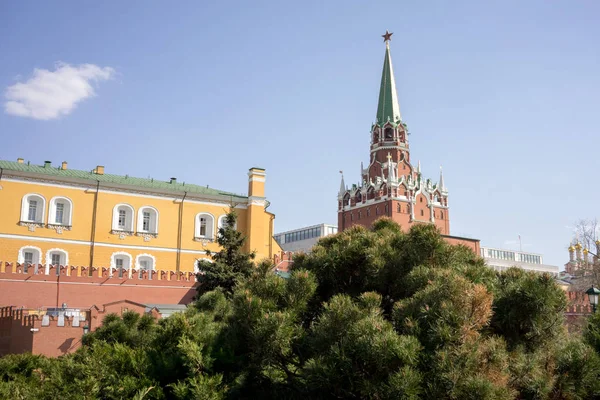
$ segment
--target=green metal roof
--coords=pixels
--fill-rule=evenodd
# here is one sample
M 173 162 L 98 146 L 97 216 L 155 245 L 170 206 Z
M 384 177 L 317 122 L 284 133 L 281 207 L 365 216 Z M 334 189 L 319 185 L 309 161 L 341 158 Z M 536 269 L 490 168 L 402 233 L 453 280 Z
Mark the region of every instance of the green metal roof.
M 389 42 L 386 42 L 386 49 L 381 81 L 378 106 L 376 119 L 379 124 L 383 124 L 389 120 L 390 122 L 395 123 L 401 118 L 392 64 L 389 46 Z
M 49 177 L 62 178 L 81 179 L 96 183 L 97 180 L 103 183 L 125 185 L 137 188 L 153 189 L 155 190 L 179 192 L 187 192 L 191 194 L 200 194 L 218 196 L 226 196 L 245 199 L 248 197 L 232 193 L 223 191 L 198 185 L 166 181 L 109 174 L 97 174 L 91 171 L 87 171 L 71 169 L 65 169 L 49 166 L 48 167 L 10 161 L 0 160 L 0 168 L 6 171 L 17 171 L 33 173 Z

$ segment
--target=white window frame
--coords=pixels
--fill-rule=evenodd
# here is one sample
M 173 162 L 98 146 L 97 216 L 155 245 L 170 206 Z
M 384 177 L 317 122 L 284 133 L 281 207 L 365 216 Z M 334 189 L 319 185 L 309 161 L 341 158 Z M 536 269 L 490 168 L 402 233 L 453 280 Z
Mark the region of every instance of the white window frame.
M 132 266 L 132 262 L 133 258 L 129 253 L 122 251 L 112 253 L 110 263 L 110 275 L 113 276 L 113 271 L 117 271 L 120 277 L 124 277 L 127 271 L 127 278 L 129 275 L 129 271 Z M 117 269 L 117 264 L 116 260 L 120 258 L 124 260 L 123 269 L 120 273 Z
M 21 217 L 21 221 L 26 222 L 38 223 L 43 224 L 45 220 L 46 199 L 39 194 L 35 193 L 30 193 L 23 196 L 22 200 Z M 36 216 L 35 220 L 29 220 L 29 200 L 34 200 L 38 201 L 36 208 Z
M 61 263 L 59 265 L 67 266 L 69 262 L 69 256 L 67 251 L 63 249 L 59 248 L 51 248 L 53 249 L 49 249 L 46 253 L 46 266 L 48 267 L 53 264 L 52 263 L 52 254 L 60 254 L 61 259 Z
M 223 227 L 223 224 L 227 216 L 226 214 L 222 215 L 218 218 L 218 220 L 217 231 Z M 234 229 L 237 229 L 237 221 L 234 226 Z
M 159 220 L 159 213 L 157 209 L 151 206 L 142 206 L 138 211 L 138 215 L 137 222 L 138 220 L 137 228 L 137 232 L 143 233 L 147 233 L 158 234 Z M 144 218 L 143 213 L 148 211 L 150 214 L 150 225 L 149 230 L 144 230 L 143 227 Z
M 148 273 L 148 279 L 152 279 L 153 272 L 156 270 L 156 258 L 152 255 L 147 253 L 143 253 L 136 256 L 135 263 L 135 267 L 139 272 L 139 276 L 140 278 L 142 274 L 142 270 L 146 270 Z M 144 261 L 148 261 L 149 259 L 150 263 L 151 263 L 150 268 L 146 269 L 142 268 L 141 262 Z
M 215 220 L 213 215 L 209 213 L 204 212 L 202 213 L 198 213 L 195 218 L 195 237 L 197 238 L 210 239 L 214 239 L 215 235 L 215 229 L 214 222 Z M 201 236 L 201 228 L 200 219 L 202 218 L 206 218 L 206 234 Z
M 40 248 L 35 246 L 25 246 L 19 249 L 18 258 L 18 263 L 22 265 L 25 262 L 24 253 L 28 251 L 35 253 L 33 258 L 34 260 L 31 265 L 37 268 L 39 266 L 38 265 L 42 264 L 42 252 Z
M 50 201 L 48 219 L 48 224 L 52 225 L 71 226 L 72 224 L 73 202 L 69 198 L 62 196 L 55 196 Z M 57 206 L 58 202 L 64 204 L 63 219 L 63 223 L 57 223 L 55 219 L 56 217 Z
M 116 231 L 133 232 L 135 224 L 134 223 L 135 213 L 134 209 L 131 205 L 124 203 L 120 203 L 115 205 L 113 209 L 113 213 L 112 230 Z M 119 209 L 123 209 L 127 211 L 126 218 L 126 224 L 125 229 L 121 228 L 118 223 L 119 219 Z

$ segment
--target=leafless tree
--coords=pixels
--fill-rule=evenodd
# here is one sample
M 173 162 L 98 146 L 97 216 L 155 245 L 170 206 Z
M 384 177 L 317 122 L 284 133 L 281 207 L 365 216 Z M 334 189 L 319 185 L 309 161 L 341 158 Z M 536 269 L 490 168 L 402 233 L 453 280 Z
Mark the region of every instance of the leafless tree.
M 581 245 L 580 249 L 575 251 L 575 258 L 576 267 L 573 272 L 573 278 L 570 290 L 583 291 L 587 290 L 592 284 L 600 286 L 600 263 L 597 257 L 593 256 L 593 254 L 598 254 L 598 249 L 596 243 L 599 239 L 600 232 L 599 231 L 600 225 L 595 217 L 594 219 L 582 219 L 577 222 L 574 228 L 574 235 L 571 242 L 573 246 Z M 592 255 L 584 253 L 584 249 L 591 251 Z

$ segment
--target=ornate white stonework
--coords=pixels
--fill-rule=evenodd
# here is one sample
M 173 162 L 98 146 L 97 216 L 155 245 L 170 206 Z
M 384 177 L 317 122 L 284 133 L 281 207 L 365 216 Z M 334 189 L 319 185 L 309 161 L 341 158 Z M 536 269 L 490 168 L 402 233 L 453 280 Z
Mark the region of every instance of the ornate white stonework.
M 49 229 L 53 229 L 55 230 L 57 234 L 62 234 L 64 230 L 65 231 L 69 231 L 71 230 L 71 226 L 56 224 L 47 224 L 47 226 Z
M 131 236 L 135 233 L 134 232 L 126 231 L 115 230 L 111 230 L 111 234 L 118 235 L 119 237 L 119 239 L 124 240 L 126 237 Z
M 152 238 L 157 238 L 159 234 L 155 233 L 142 232 L 138 232 L 137 231 L 136 236 L 140 236 L 143 237 L 145 242 L 149 242 Z
M 44 226 L 44 224 L 43 223 L 33 222 L 24 221 L 20 221 L 18 225 L 27 227 L 30 232 L 35 232 L 36 228 L 43 228 Z

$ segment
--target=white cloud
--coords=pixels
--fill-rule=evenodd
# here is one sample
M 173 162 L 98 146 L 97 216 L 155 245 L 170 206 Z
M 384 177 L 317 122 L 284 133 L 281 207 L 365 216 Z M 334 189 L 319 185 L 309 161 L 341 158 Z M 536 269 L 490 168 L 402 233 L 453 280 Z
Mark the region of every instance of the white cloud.
M 64 63 L 57 63 L 54 71 L 43 69 L 34 69 L 33 76 L 25 82 L 20 82 L 8 87 L 5 94 L 7 100 L 4 104 L 4 109 L 7 114 L 41 120 L 55 119 L 61 116 L 70 114 L 80 102 L 95 95 L 94 88 L 91 83 L 111 79 L 116 71 L 110 67 L 102 67 L 92 64 L 85 64 L 74 66 Z

